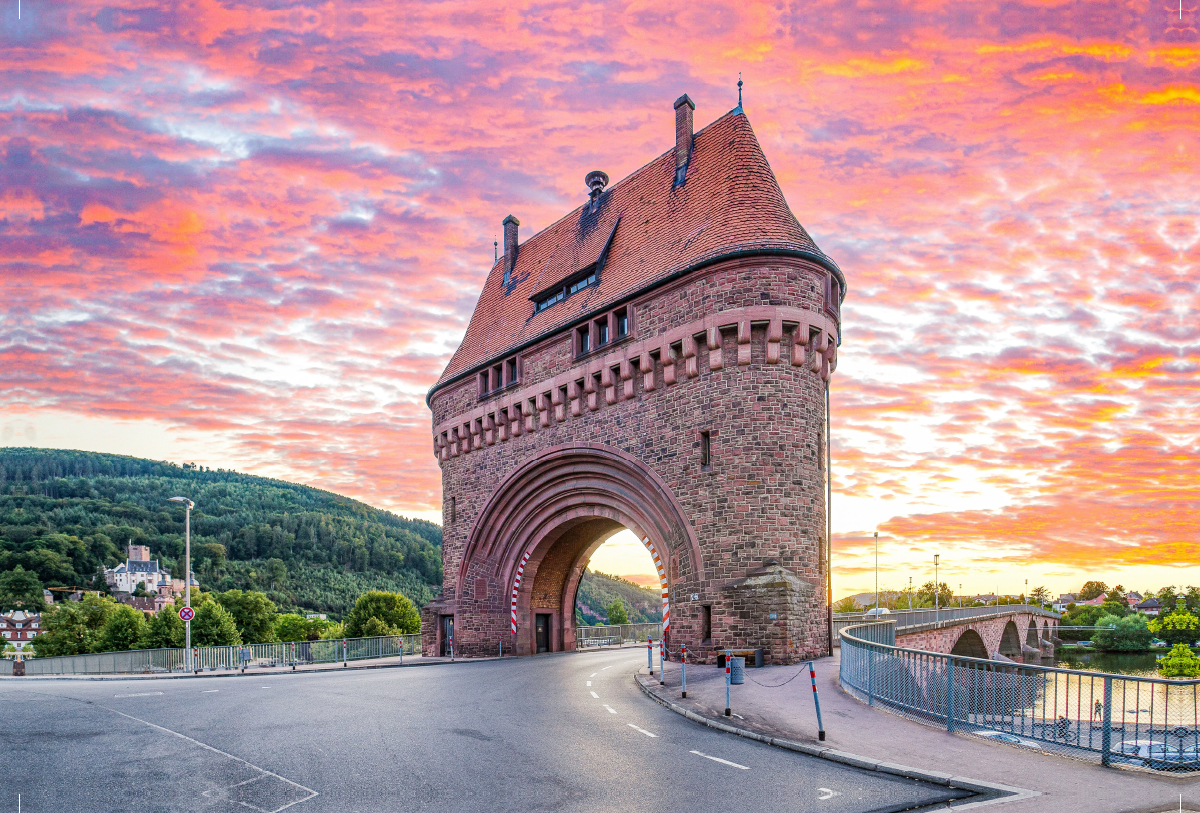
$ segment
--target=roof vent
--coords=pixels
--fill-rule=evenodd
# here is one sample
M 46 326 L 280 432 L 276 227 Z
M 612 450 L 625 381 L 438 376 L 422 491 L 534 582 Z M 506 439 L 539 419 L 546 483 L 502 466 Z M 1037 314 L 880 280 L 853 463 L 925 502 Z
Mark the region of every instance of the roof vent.
M 605 172 L 598 170 L 592 170 L 585 177 L 585 183 L 590 189 L 589 195 L 591 203 L 591 210 L 594 211 L 598 208 L 598 200 L 609 181 L 609 177 Z

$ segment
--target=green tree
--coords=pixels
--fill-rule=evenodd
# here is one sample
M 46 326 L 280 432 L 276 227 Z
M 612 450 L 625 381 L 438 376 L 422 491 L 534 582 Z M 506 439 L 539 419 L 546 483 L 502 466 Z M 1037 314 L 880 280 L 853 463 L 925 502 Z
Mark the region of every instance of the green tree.
M 320 639 L 341 639 L 345 637 L 344 625 L 340 623 L 331 623 L 326 626 L 320 635 Z
M 178 609 L 176 605 L 168 604 L 151 618 L 147 626 L 145 641 L 145 648 L 181 648 L 185 646 L 185 625 L 178 615 Z
M 1124 605 L 1128 605 L 1126 593 L 1122 585 L 1117 585 L 1107 591 L 1105 597 L 1105 603 L 1115 603 Z
M 120 604 L 109 614 L 97 638 L 96 651 L 124 651 L 140 648 L 146 633 L 146 626 L 144 614 L 130 605 Z
M 1145 617 L 1135 614 L 1124 618 L 1113 615 L 1105 615 L 1098 619 L 1096 626 L 1104 627 L 1093 634 L 1092 639 L 1096 647 L 1103 650 L 1118 651 L 1144 651 L 1149 647 L 1151 636 Z
M 1039 586 L 1030 591 L 1030 601 L 1038 606 L 1045 606 L 1051 602 L 1051 593 L 1045 586 Z
M 398 634 L 412 634 L 420 631 L 420 616 L 412 602 L 403 594 L 378 591 L 370 591 L 360 596 L 354 607 L 344 620 L 347 637 L 365 637 L 364 632 L 367 622 L 372 618 L 378 618 L 386 628 L 397 631 Z
M 1189 645 L 1200 639 L 1200 619 L 1188 612 L 1181 601 L 1174 611 L 1169 614 L 1152 620 L 1149 624 L 1149 629 L 1154 635 L 1172 645 L 1180 644 Z
M 606 609 L 606 617 L 609 624 L 628 624 L 629 620 L 622 600 L 618 596 Z
M 320 619 L 309 619 L 302 615 L 291 613 L 277 615 L 274 620 L 274 632 L 275 640 L 286 642 L 312 640 L 318 640 L 325 625 Z
M 379 617 L 371 616 L 362 626 L 359 635 L 353 637 L 373 637 L 403 634 L 399 629 L 390 626 Z
M 1093 600 L 1106 593 L 1108 589 L 1107 585 L 1103 582 L 1099 581 L 1087 581 L 1076 595 L 1076 600 L 1081 602 Z
M 861 609 L 853 597 L 848 596 L 836 602 L 833 606 L 833 612 L 838 613 L 853 613 L 860 612 Z
M 287 577 L 287 569 L 283 561 L 277 558 L 272 558 L 267 560 L 266 565 L 266 574 L 269 581 L 271 590 L 281 589 L 285 582 Z
M 277 607 L 265 594 L 254 591 L 244 591 L 237 589 L 232 589 L 215 595 L 215 600 L 228 610 L 234 619 L 243 643 L 260 643 L 276 640 L 300 640 L 298 639 L 275 639 L 275 631 Z
M 1167 655 L 1158 661 L 1157 667 L 1159 672 L 1163 677 L 1172 678 L 1195 678 L 1200 677 L 1200 658 L 1187 645 L 1180 643 L 1174 645 Z
M 120 605 L 111 598 L 88 594 L 79 602 L 62 602 L 41 615 L 41 633 L 32 641 L 37 656 L 50 656 L 84 654 L 96 651 L 100 635 L 110 614 Z
M 13 569 L 0 575 L 0 611 L 20 609 L 30 612 L 42 612 L 45 608 L 43 585 L 35 572 L 25 570 L 21 565 L 16 565 Z
M 224 646 L 237 645 L 242 643 L 234 617 L 220 604 L 213 599 L 203 602 L 196 610 L 196 615 L 192 622 L 192 642 L 194 646 Z

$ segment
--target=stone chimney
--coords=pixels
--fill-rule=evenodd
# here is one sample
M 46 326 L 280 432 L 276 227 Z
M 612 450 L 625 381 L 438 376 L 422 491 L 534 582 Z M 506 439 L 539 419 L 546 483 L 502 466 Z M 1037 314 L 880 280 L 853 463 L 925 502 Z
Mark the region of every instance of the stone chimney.
M 676 143 L 675 152 L 675 166 L 676 170 L 675 185 L 683 183 L 692 148 L 693 138 L 693 113 L 695 106 L 690 98 L 685 94 L 674 102 Z
M 512 272 L 515 266 L 518 244 L 518 234 L 519 220 L 510 214 L 503 221 L 505 251 L 504 256 L 504 275 L 503 279 L 506 286 L 510 283 Z

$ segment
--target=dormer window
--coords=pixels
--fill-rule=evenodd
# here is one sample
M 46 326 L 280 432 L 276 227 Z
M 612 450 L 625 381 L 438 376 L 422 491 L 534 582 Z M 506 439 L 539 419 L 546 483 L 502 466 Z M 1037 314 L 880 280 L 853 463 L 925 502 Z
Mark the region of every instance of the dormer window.
M 568 296 L 572 295 L 585 288 L 596 284 L 597 280 L 597 276 L 594 269 L 589 275 L 572 283 L 568 287 Z
M 565 298 L 565 289 L 560 289 L 555 293 L 544 298 L 537 300 L 535 304 L 535 312 L 540 312 L 554 304 L 561 301 Z
M 582 290 L 598 284 L 598 273 L 596 264 L 592 264 L 578 273 L 560 283 L 554 287 L 541 291 L 531 297 L 535 305 L 535 313 L 539 313 L 557 303 Z

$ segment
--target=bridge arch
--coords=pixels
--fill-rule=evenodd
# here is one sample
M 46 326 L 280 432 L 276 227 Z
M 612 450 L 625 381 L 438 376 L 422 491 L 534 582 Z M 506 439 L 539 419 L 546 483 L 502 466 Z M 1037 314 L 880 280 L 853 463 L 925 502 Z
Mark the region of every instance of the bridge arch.
M 1026 637 L 1026 645 L 1036 649 L 1040 648 L 1040 639 L 1038 625 L 1035 618 L 1031 616 Z
M 1017 626 L 1011 618 L 1006 623 L 1002 632 L 998 649 L 999 653 L 1011 659 L 1016 660 L 1022 657 L 1022 648 L 1020 636 Z
M 626 528 L 633 531 L 654 556 L 662 588 L 664 620 L 669 619 L 669 585 L 681 568 L 703 579 L 703 565 L 697 538 L 673 494 L 659 476 L 632 457 L 615 448 L 597 444 L 573 444 L 549 448 L 511 473 L 495 490 L 474 523 L 460 562 L 456 582 L 458 605 L 492 609 L 502 600 L 501 629 L 457 631 L 465 649 L 495 647 L 495 641 L 508 639 L 510 652 L 533 655 L 541 649 L 536 631 L 538 623 L 549 624 L 543 642 L 544 650 L 555 651 L 574 649 L 574 602 L 586 564 L 595 550 L 617 532 Z
M 959 636 L 949 654 L 982 659 L 990 659 L 990 655 L 982 638 L 976 630 L 967 627 Z

